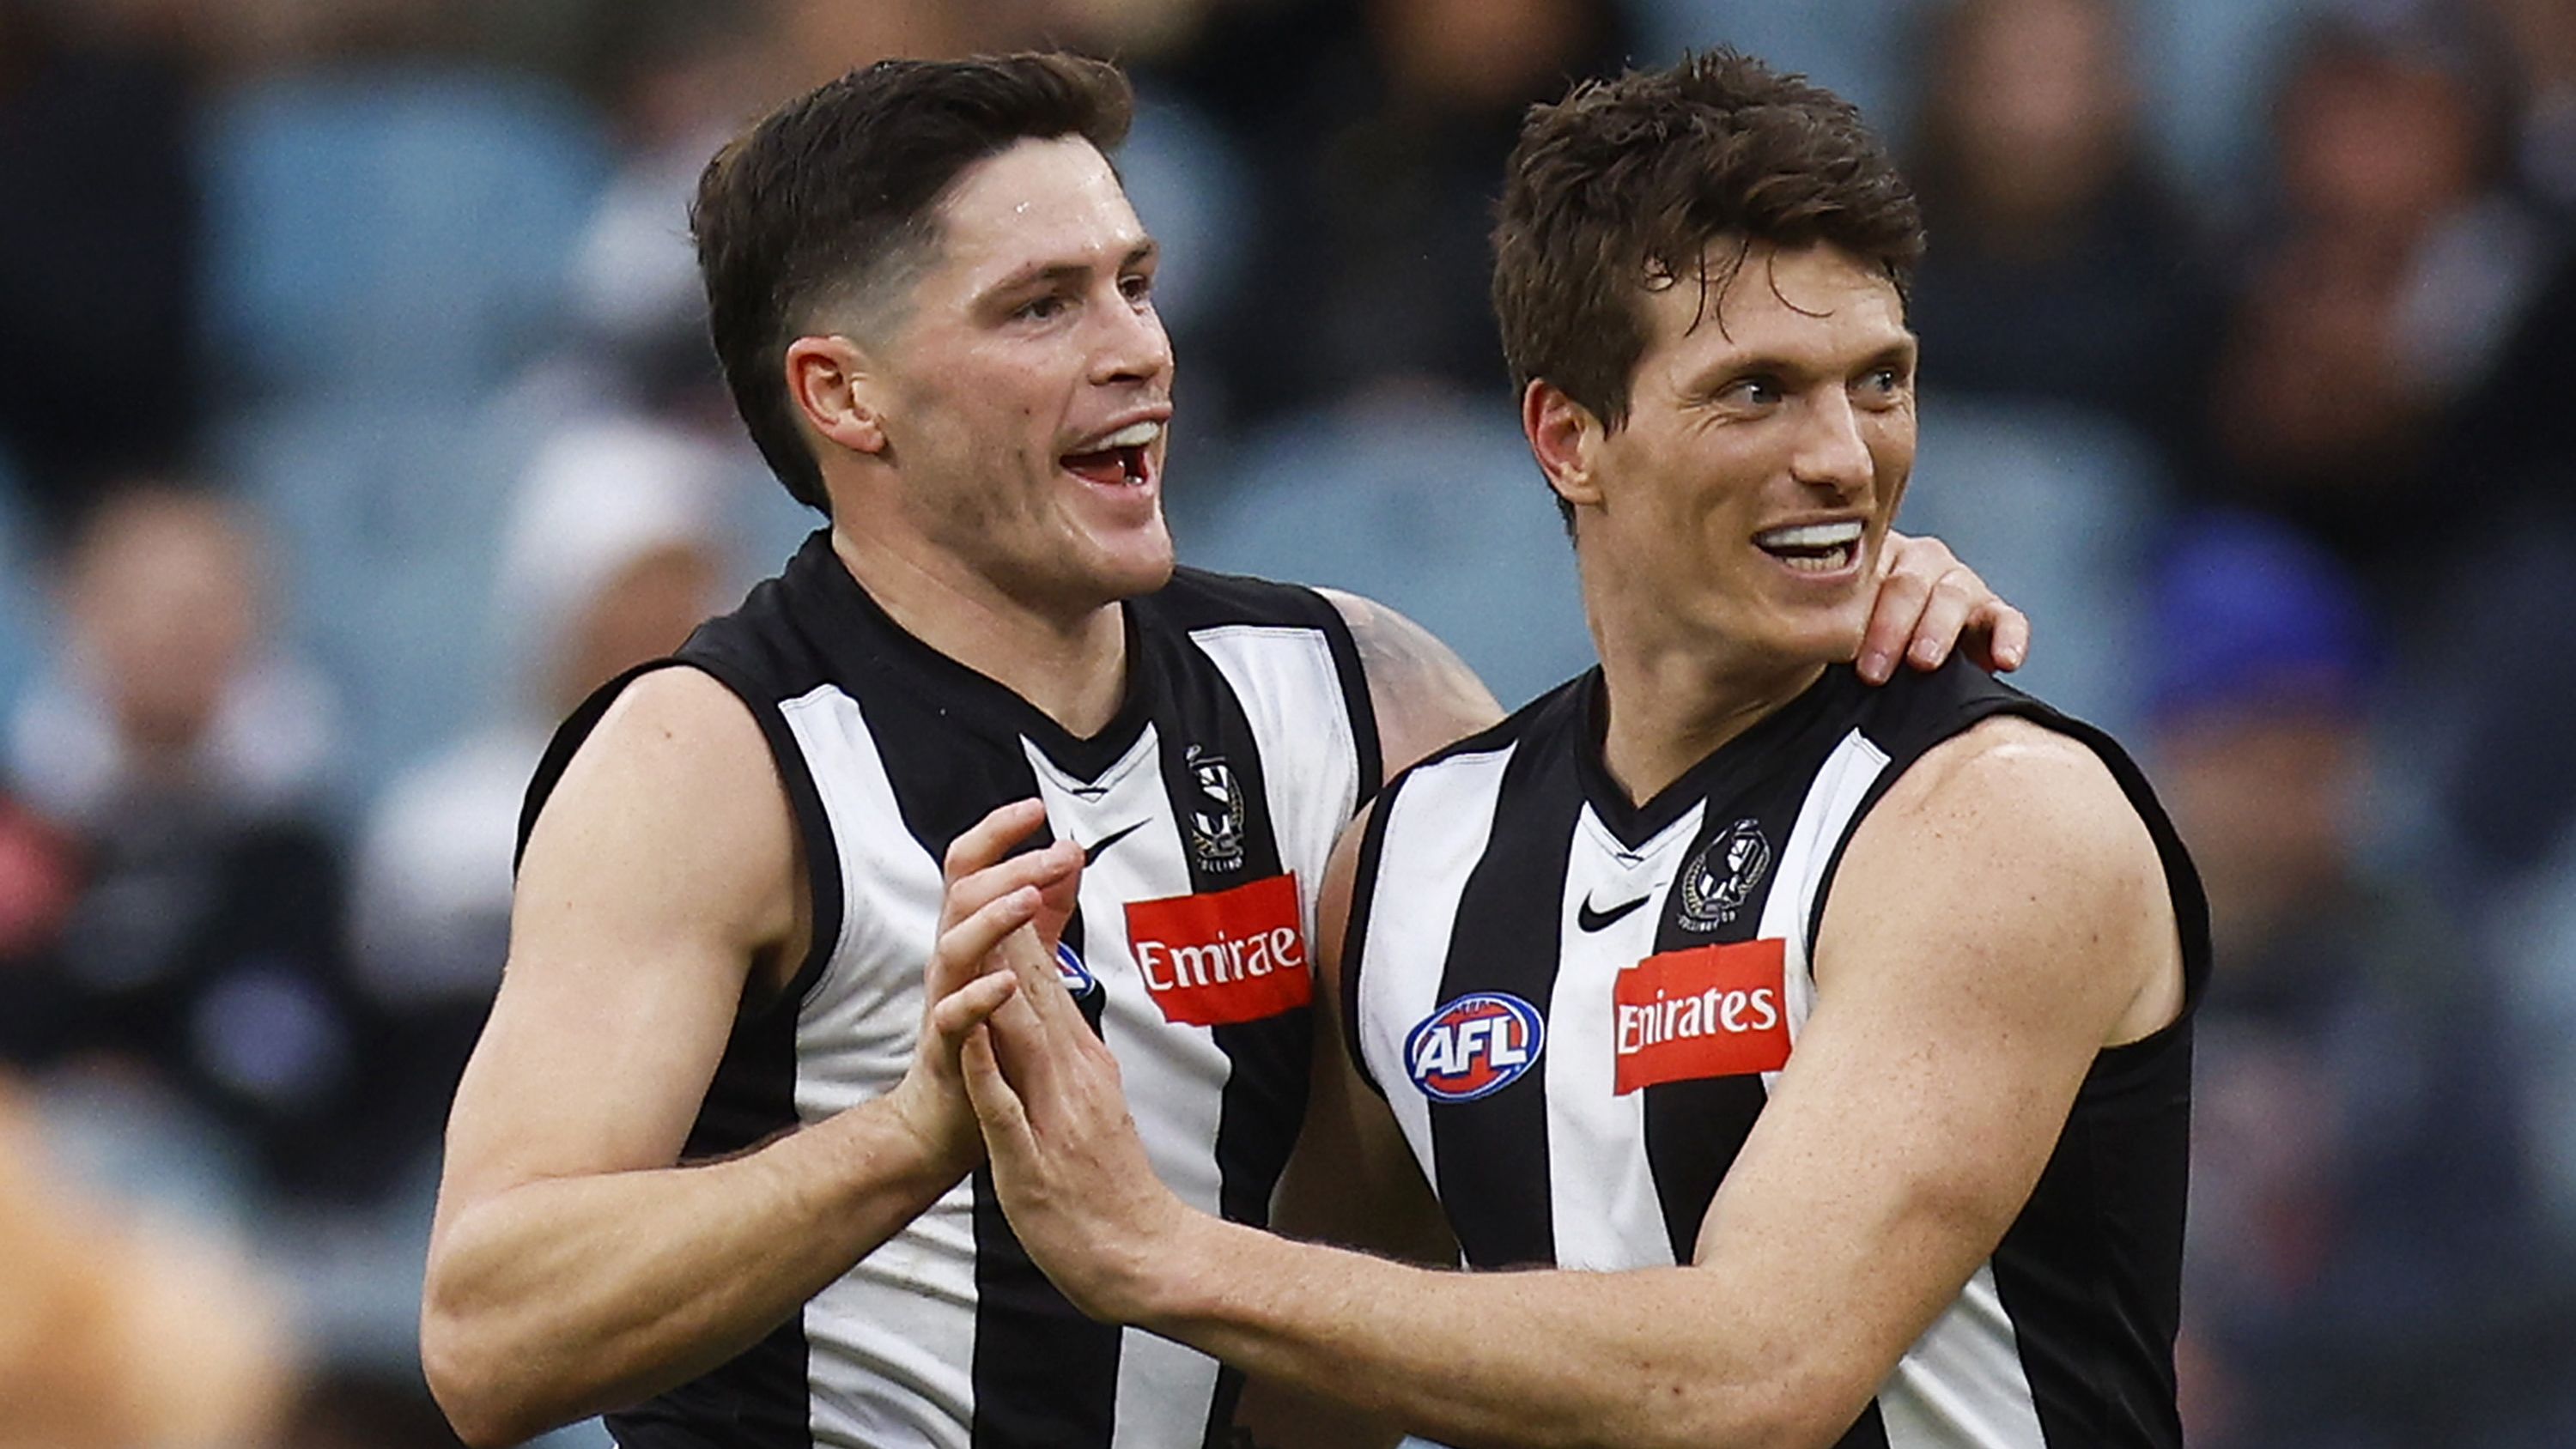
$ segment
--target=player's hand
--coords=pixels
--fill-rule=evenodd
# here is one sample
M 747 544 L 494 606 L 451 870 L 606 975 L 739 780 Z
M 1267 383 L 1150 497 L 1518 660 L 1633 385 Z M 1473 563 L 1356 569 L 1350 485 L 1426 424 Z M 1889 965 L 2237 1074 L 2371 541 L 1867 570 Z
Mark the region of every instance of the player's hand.
M 965 1085 L 983 1129 L 996 1190 L 1016 1235 L 1031 1257 L 1075 1306 L 1097 1319 L 1135 1321 L 1157 1272 L 1189 1259 L 1175 1244 L 1199 1218 L 1158 1180 L 1129 1113 L 1115 1057 L 1088 1024 L 1031 932 L 1017 931 L 998 950 L 1019 988 L 967 1037 L 962 1060 Z
M 1900 651 L 1911 666 L 1924 671 L 1940 667 L 1957 647 L 1970 661 L 1991 672 L 2009 672 L 2025 662 L 2029 646 L 2030 622 L 2020 611 L 2002 600 L 1937 538 L 1909 537 L 1890 531 L 1883 549 L 1880 587 L 1858 656 L 1857 670 L 1865 681 L 1881 685 L 1893 676 Z
M 1044 822 L 1043 806 L 1033 798 L 1000 807 L 955 840 L 943 863 L 945 887 L 937 937 L 925 972 L 924 1017 L 912 1064 L 889 1098 L 932 1158 L 962 1175 L 982 1157 L 982 1140 L 960 1076 L 959 1053 L 968 1034 L 1018 989 L 1018 981 L 1002 965 L 998 950 L 1016 932 L 1044 959 L 1073 911 L 1082 858 L 1079 847 L 1063 840 L 1034 851 L 1009 854 Z

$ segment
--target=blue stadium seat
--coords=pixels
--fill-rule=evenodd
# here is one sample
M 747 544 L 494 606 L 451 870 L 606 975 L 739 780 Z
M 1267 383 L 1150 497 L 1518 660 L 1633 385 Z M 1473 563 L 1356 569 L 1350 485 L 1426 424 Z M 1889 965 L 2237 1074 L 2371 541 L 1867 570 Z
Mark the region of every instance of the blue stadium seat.
M 41 669 L 52 646 L 53 611 L 38 570 L 35 543 L 8 459 L 0 456 L 0 721 L 13 717 L 17 703 Z
M 1898 525 L 1909 532 L 1938 536 L 2034 621 L 2032 660 L 2012 681 L 2067 711 L 2132 739 L 2141 708 L 2144 566 L 2158 538 L 2167 508 L 2163 484 L 2146 448 L 2122 427 L 2101 418 L 2052 407 L 1980 404 L 1928 395 L 1922 405 L 1918 461 Z
M 298 404 L 257 411 L 232 428 L 219 446 L 222 464 L 273 533 L 280 596 L 294 641 L 306 647 L 341 690 L 349 708 L 350 760 L 360 797 L 371 794 L 395 768 L 438 745 L 482 712 L 494 687 L 489 598 L 501 516 L 540 422 L 505 405 L 410 405 L 381 401 Z
M 459 395 L 490 388 L 547 345 L 560 313 L 566 260 L 608 175 L 609 156 L 591 117 L 542 81 L 470 71 L 416 66 L 301 74 L 260 82 L 217 99 L 206 122 L 209 334 L 232 387 L 321 396 Z
M 1200 566 L 1343 588 L 1374 598 L 1412 617 L 1455 648 L 1509 707 L 1591 666 L 1594 654 L 1582 618 L 1571 548 L 1502 388 L 1490 399 L 1419 397 L 1354 404 L 1287 420 L 1249 442 L 1233 483 L 1204 513 L 1179 518 L 1181 557 Z

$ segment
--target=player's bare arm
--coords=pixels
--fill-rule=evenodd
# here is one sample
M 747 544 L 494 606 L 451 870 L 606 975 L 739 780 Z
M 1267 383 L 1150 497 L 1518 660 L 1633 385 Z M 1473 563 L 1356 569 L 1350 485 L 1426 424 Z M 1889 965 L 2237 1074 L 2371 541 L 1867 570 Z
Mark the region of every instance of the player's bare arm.
M 1359 595 L 1330 589 L 1317 590 L 1346 620 L 1361 662 L 1378 727 L 1384 771 L 1390 776 L 1453 742 L 1490 726 L 1505 713 L 1490 691 L 1456 653 L 1419 624 L 1393 609 Z
M 1895 1363 L 1990 1253 L 2037 1180 L 2096 1052 L 2158 1029 L 2181 1010 L 2181 957 L 2162 867 L 2147 831 L 2101 762 L 2077 744 L 2015 720 L 1984 723 L 1927 754 L 1863 823 L 1849 847 L 1817 944 L 1818 1002 L 1758 1124 L 1710 1207 L 1691 1267 L 1616 1273 L 1445 1273 L 1280 1239 L 1192 1213 L 1155 1182 L 1127 1123 L 1113 1065 L 1037 961 L 1017 962 L 1023 989 L 967 1042 L 965 1064 L 1005 1201 L 1030 1251 L 1087 1312 L 1149 1327 L 1281 1380 L 1341 1396 L 1426 1433 L 1460 1442 L 1542 1445 L 1826 1445 L 1845 1429 Z
M 775 996 L 805 954 L 808 905 L 789 806 L 754 718 L 726 688 L 696 670 L 664 669 L 631 684 L 572 761 L 534 828 L 521 866 L 505 979 L 454 1106 L 425 1292 L 421 1342 L 431 1388 L 468 1442 L 502 1444 L 679 1383 L 739 1353 L 955 1183 L 982 1155 L 954 1073 L 955 1041 L 1009 986 L 974 978 L 980 950 L 1041 912 L 1039 885 L 1068 869 L 1059 850 L 993 864 L 1035 821 L 1003 819 L 958 849 L 957 954 L 933 960 L 923 1049 L 900 1088 L 882 1098 L 723 1162 L 682 1165 L 680 1154 L 739 1007 Z

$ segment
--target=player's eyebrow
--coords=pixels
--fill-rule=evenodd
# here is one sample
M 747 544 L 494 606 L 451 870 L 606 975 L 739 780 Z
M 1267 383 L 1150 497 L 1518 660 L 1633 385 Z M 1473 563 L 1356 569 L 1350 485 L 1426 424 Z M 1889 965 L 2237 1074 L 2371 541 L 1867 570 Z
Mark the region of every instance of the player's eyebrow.
M 1057 286 L 1085 279 L 1094 273 L 1094 266 L 1090 262 L 1057 260 L 1033 262 L 1011 272 L 984 289 L 981 296 L 988 299 L 1006 294 Z M 1123 274 L 1159 257 L 1159 244 L 1149 236 L 1137 242 L 1119 260 L 1117 270 Z

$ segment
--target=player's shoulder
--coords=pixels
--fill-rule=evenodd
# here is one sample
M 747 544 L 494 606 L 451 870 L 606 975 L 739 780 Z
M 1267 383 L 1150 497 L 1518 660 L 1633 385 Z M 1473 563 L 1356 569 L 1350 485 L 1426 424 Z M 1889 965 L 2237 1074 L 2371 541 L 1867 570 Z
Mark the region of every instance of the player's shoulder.
M 1150 616 L 1164 618 L 1184 629 L 1193 630 L 1241 625 L 1326 627 L 1336 616 L 1320 591 L 1299 584 L 1183 566 L 1176 567 L 1164 586 L 1142 600 Z
M 1949 858 L 1970 869 L 2017 866 L 2058 887 L 2089 879 L 2106 887 L 2160 880 L 2159 854 L 2142 811 L 2098 741 L 2078 735 L 2062 719 L 2019 711 L 1988 714 L 1928 748 L 1892 783 L 1868 822 L 1878 830 L 1909 836 L 1910 852 L 1925 865 Z

